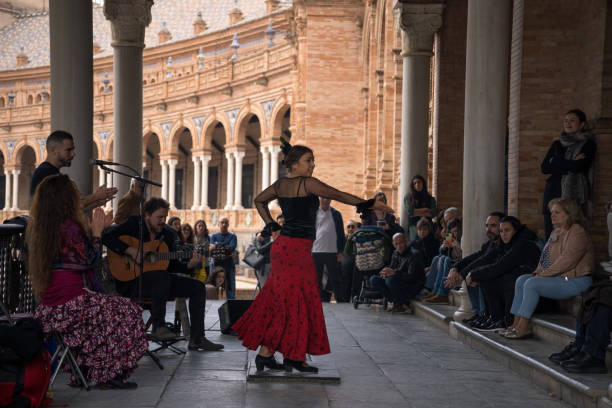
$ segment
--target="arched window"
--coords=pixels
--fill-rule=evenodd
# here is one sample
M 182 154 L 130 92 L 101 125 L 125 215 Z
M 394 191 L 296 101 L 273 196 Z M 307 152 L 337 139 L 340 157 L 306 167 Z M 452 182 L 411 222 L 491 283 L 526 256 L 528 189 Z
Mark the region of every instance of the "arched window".
M 33 104 L 33 97 L 32 95 L 28 95 L 27 100 L 27 104 L 29 105 Z
M 41 94 L 37 94 L 36 98 L 36 102 L 37 104 L 41 103 L 42 99 L 42 98 Z

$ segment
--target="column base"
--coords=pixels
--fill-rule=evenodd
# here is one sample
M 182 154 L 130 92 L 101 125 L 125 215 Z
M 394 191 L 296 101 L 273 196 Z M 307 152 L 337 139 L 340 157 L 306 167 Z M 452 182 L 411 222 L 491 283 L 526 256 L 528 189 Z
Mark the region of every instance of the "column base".
M 460 290 L 455 292 L 460 296 L 461 301 L 460 305 L 453 315 L 453 321 L 460 322 L 464 319 L 472 316 L 472 309 L 467 291 L 465 280 L 462 285 Z
M 231 210 L 233 209 L 233 205 L 227 204 L 226 206 L 225 204 L 224 210 Z
M 239 204 L 235 204 L 232 208 L 234 210 L 241 210 L 245 208 L 243 206 Z
M 198 210 L 202 211 L 204 210 L 208 210 L 210 209 L 208 205 L 200 205 L 198 208 Z
M 191 210 L 200 210 L 201 208 L 201 206 L 199 205 L 192 205 Z

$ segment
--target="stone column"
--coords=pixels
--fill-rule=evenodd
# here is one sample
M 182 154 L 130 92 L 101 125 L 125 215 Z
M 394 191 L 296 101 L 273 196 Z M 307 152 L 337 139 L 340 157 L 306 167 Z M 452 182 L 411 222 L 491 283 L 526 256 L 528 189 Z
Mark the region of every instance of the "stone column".
M 51 92 L 51 131 L 62 130 L 70 132 L 73 136 L 77 153 L 70 167 L 63 170 L 76 182 L 81 193 L 86 196 L 92 192 L 93 175 L 88 160 L 92 156 L 93 144 L 93 41 L 92 3 L 80 0 L 63 0 L 49 2 L 50 66 Z
M 106 174 L 104 170 L 100 169 L 99 170 L 99 185 L 102 186 L 106 185 Z
M 152 0 L 105 0 L 104 5 L 104 15 L 111 22 L 112 42 L 114 53 L 113 61 L 114 71 L 114 129 L 113 160 L 141 171 L 142 167 L 142 71 L 142 51 L 144 47 L 145 28 L 150 24 Z M 130 180 L 125 177 L 118 177 L 115 184 L 118 188 L 118 197 L 123 196 L 130 189 Z
M 201 204 L 200 208 L 203 210 L 209 209 L 208 200 L 208 183 L 209 177 L 208 164 L 212 157 L 211 155 L 204 155 L 200 157 L 201 161 L 202 169 Z
M 235 162 L 235 193 L 234 204 L 233 209 L 244 209 L 241 202 L 242 194 L 242 164 L 245 153 L 244 151 L 234 152 Z
M 175 198 L 176 176 L 176 167 L 178 163 L 178 159 L 168 159 L 167 162 L 169 167 L 168 178 L 169 178 L 168 183 L 169 188 L 168 189 L 168 201 L 172 209 L 175 209 Z
M 487 0 L 469 0 L 468 6 L 465 99 L 464 148 L 463 179 L 463 226 L 462 247 L 463 253 L 467 255 L 479 249 L 483 242 L 487 239 L 482 224 L 491 211 L 504 209 L 504 172 L 505 136 L 507 131 L 508 85 L 510 38 L 510 31 L 512 16 L 512 0 L 491 1 Z M 458 320 L 470 314 L 469 302 L 464 298 L 460 308 L 453 317 Z
M 270 147 L 270 155 L 271 153 L 270 162 L 271 169 L 270 174 L 270 185 L 275 182 L 278 178 L 278 174 L 279 154 L 281 150 L 280 146 L 274 146 Z
M 200 195 L 201 179 L 200 177 L 201 173 L 200 171 L 201 167 L 201 161 L 199 156 L 193 156 L 192 159 L 194 166 L 194 180 L 193 201 L 192 210 L 199 210 L 201 206 L 200 207 L 200 203 L 201 193 Z
M 168 172 L 167 161 L 162 159 L 161 161 L 160 159 L 161 173 L 161 182 L 162 186 L 161 191 L 161 195 L 163 199 L 168 200 Z
M 259 149 L 262 155 L 262 174 L 261 191 L 265 190 L 270 184 L 270 157 L 269 150 L 267 146 L 263 146 Z
M 403 66 L 401 136 L 401 161 L 399 202 L 403 204 L 403 197 L 410 192 L 410 185 L 413 175 L 420 174 L 427 180 L 428 165 L 429 92 L 430 78 L 430 59 L 433 54 L 433 47 L 434 33 L 438 30 L 442 23 L 443 4 L 410 4 L 398 2 L 395 7 L 396 15 L 401 29 Z M 403 228 L 408 231 L 408 215 L 402 206 L 400 217 Z
M 17 210 L 19 209 L 18 205 L 19 191 L 19 178 L 20 170 L 14 169 L 16 170 L 12 170 L 13 181 L 12 184 L 12 210 Z
M 11 187 L 11 182 L 12 178 L 10 170 L 5 170 L 5 205 L 4 210 L 8 211 L 9 210 L 10 210 L 12 206 L 11 197 L 12 188 Z
M 234 193 L 234 173 L 233 158 L 233 154 L 226 152 L 225 154 L 227 161 L 227 177 L 226 200 L 226 205 L 224 209 L 228 210 L 232 209 L 233 205 Z

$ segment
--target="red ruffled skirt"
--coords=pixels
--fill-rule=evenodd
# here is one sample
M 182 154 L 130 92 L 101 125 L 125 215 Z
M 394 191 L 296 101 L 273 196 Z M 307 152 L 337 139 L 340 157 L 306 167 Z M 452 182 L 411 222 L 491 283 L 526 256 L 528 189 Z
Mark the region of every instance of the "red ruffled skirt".
M 272 352 L 279 351 L 286 358 L 304 362 L 306 354 L 317 355 L 328 354 L 330 350 L 322 308 L 315 265 L 311 253 L 313 241 L 309 239 L 280 236 L 274 242 L 271 249 L 271 273 L 265 285 L 248 310 L 231 328 L 237 332 L 245 347 L 255 351 L 260 344 L 268 347 Z

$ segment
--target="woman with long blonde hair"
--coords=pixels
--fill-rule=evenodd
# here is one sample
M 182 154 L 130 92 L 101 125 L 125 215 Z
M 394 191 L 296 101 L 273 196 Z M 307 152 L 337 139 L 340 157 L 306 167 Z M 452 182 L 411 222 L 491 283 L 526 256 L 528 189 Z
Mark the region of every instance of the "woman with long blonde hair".
M 46 334 L 61 334 L 65 342 L 71 349 L 88 382 L 94 382 L 109 388 L 127 389 L 137 387 L 136 383 L 124 381 L 148 348 L 140 309 L 128 299 L 95 292 L 94 266 L 100 261 L 101 242 L 100 237 L 103 230 L 112 221 L 112 214 L 105 214 L 101 208 L 95 209 L 89 226 L 90 234 L 86 232 L 85 218 L 80 207 L 79 190 L 66 174 L 46 177 L 39 185 L 34 195 L 26 236 L 28 247 L 28 270 L 34 291 L 40 302 L 35 314 Z

